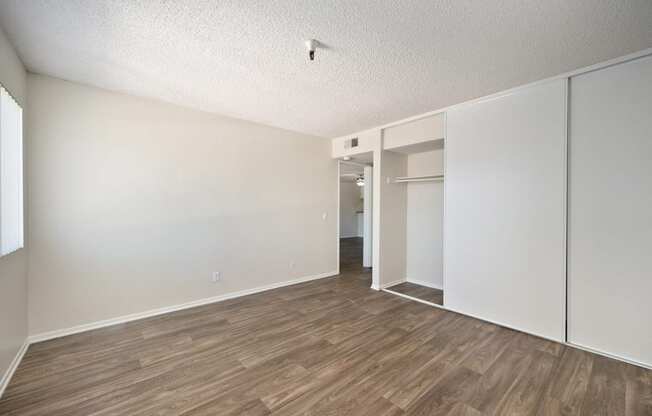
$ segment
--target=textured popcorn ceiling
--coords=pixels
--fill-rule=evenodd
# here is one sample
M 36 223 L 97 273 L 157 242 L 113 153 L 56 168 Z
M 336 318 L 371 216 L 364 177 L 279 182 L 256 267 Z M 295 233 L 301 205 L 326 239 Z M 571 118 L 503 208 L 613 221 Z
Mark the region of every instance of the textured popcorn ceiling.
M 298 131 L 332 137 L 383 124 L 650 47 L 652 47 L 652 0 L 350 0 L 292 0 L 211 0 L 1 0 L 0 22 L 29 70 L 108 89 L 144 96 Z M 325 43 L 329 49 L 317 51 L 316 61 L 308 62 L 303 40 L 314 37 Z

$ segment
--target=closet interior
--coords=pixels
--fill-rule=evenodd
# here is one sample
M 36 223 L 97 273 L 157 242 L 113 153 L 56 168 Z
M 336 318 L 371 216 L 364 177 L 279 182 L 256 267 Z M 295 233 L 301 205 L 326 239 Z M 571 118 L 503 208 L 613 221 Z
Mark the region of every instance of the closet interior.
M 381 164 L 385 180 L 381 204 L 390 210 L 383 217 L 381 231 L 385 249 L 389 243 L 392 247 L 383 251 L 382 264 L 388 262 L 394 268 L 383 276 L 385 291 L 438 306 L 443 305 L 443 232 L 444 158 L 443 115 L 440 114 L 386 129 L 383 133 L 383 148 L 381 156 Z

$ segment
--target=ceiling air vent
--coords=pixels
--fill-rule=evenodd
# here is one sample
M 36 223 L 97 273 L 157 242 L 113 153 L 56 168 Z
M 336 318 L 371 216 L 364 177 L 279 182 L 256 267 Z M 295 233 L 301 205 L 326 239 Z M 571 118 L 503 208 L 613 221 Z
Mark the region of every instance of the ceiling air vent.
M 356 136 L 355 138 L 347 139 L 345 142 L 345 149 L 350 149 L 358 147 L 358 139 Z

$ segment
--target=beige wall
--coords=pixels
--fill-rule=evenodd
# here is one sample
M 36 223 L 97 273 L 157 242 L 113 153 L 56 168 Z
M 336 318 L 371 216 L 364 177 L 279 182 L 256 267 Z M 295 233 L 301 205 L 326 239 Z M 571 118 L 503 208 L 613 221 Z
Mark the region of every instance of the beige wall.
M 0 382 L 27 336 L 27 290 L 26 249 L 22 249 L 0 258 Z M 25 92 L 26 78 L 25 69 L 1 29 L 0 30 L 0 82 L 24 108 L 25 106 Z
M 43 76 L 29 75 L 28 153 L 30 270 L 30 331 L 32 335 L 281 282 L 297 278 L 336 271 L 337 162 L 331 159 L 331 141 L 323 139 L 106 91 Z M 223 273 L 220 283 L 210 282 L 213 270 Z

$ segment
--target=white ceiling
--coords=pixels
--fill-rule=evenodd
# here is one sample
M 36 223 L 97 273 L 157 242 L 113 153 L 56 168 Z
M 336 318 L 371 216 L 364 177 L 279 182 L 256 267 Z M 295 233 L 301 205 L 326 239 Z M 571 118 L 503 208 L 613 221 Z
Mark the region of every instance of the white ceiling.
M 652 46 L 652 0 L 370 0 L 366 1 L 316 0 L 202 0 L 188 1 L 142 0 L 1 0 L 0 22 L 29 70 L 113 90 L 145 96 L 293 130 L 330 137 L 351 133 L 644 49 Z M 314 37 L 326 44 L 329 49 L 317 51 L 316 62 L 308 62 L 303 40 Z

